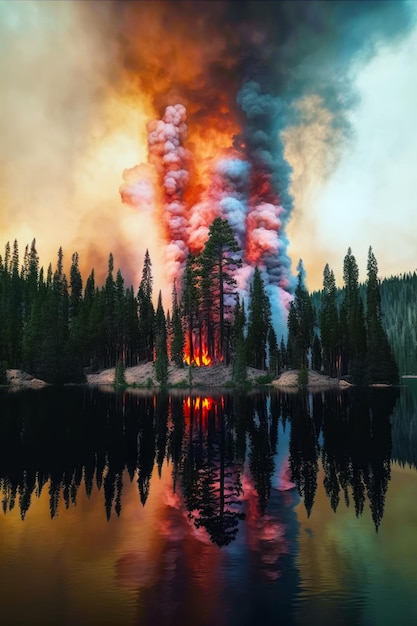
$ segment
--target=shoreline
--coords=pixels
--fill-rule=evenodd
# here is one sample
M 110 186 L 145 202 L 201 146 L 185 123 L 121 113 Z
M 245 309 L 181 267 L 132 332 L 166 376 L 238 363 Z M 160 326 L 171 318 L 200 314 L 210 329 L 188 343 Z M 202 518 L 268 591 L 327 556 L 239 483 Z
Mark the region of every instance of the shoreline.
M 216 364 L 216 365 L 196 367 L 186 365 L 182 368 L 169 364 L 168 373 L 168 382 L 166 386 L 167 390 L 208 389 L 238 390 L 241 388 L 233 382 L 233 371 L 231 365 Z M 308 384 L 304 386 L 298 385 L 298 378 L 299 370 L 287 370 L 283 372 L 276 378 L 271 380 L 268 371 L 247 367 L 247 391 L 263 387 L 272 387 L 279 390 L 289 392 L 298 392 L 299 390 L 320 391 L 335 389 L 342 391 L 355 385 L 341 379 L 334 378 L 308 369 Z M 161 385 L 157 382 L 153 362 L 126 368 L 125 372 L 126 386 L 118 387 L 131 390 L 136 389 L 160 389 Z M 9 369 L 7 372 L 8 384 L 2 386 L 9 390 L 30 389 L 41 389 L 52 385 L 35 377 L 28 373 L 17 369 Z M 68 383 L 63 386 L 78 386 L 116 388 L 114 384 L 115 367 L 86 375 L 86 381 L 82 383 Z M 381 383 L 374 383 L 366 386 L 370 388 L 389 388 L 401 385 L 401 381 L 398 385 L 392 385 Z M 417 375 L 404 375 L 399 379 L 417 379 Z
M 216 365 L 198 367 L 188 366 L 180 367 L 169 365 L 167 389 L 197 389 L 218 388 L 230 390 L 239 388 L 233 381 L 233 373 L 232 366 Z M 313 390 L 339 389 L 343 390 L 353 385 L 343 380 L 338 380 L 311 370 L 308 373 L 308 383 L 305 387 L 298 384 L 298 376 L 299 370 L 287 370 L 275 379 L 271 380 L 267 371 L 248 367 L 247 372 L 248 388 L 253 388 L 269 386 L 281 390 L 290 392 L 302 389 Z M 159 389 L 160 385 L 156 380 L 154 368 L 154 363 L 146 363 L 125 369 L 126 389 Z M 49 384 L 21 370 L 12 369 L 7 371 L 9 385 L 4 387 L 15 390 L 22 389 L 40 389 L 49 386 Z M 86 375 L 86 382 L 80 384 L 81 386 L 96 387 L 114 387 L 114 381 L 115 367 L 96 373 Z M 71 382 L 64 386 L 72 386 Z

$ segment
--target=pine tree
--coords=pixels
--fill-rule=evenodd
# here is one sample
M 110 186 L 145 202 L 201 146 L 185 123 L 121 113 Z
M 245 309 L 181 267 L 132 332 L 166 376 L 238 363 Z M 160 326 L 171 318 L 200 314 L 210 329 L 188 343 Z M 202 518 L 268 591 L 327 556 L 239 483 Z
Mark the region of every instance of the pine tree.
M 54 273 L 52 275 L 52 267 L 48 268 L 48 274 L 47 281 L 40 291 L 42 295 L 42 302 L 39 314 L 39 321 L 35 321 L 35 325 L 40 324 L 40 342 L 39 351 L 35 356 L 34 372 L 36 376 L 51 383 L 60 384 L 68 381 L 67 345 L 69 330 L 69 298 L 67 281 L 63 269 L 63 252 L 61 246 L 58 251 L 57 265 Z
M 115 368 L 114 383 L 115 388 L 116 387 L 126 387 L 127 385 L 125 374 L 125 368 L 124 364 L 122 360 L 117 361 Z
M 320 372 L 322 367 L 322 348 L 320 340 L 317 334 L 315 332 L 312 347 L 312 369 L 316 371 Z
M 242 386 L 246 385 L 247 381 L 246 345 L 245 344 L 244 330 L 246 321 L 244 302 L 240 302 L 239 295 L 237 298 L 234 313 L 233 338 L 233 380 L 237 385 Z
M 126 362 L 129 366 L 133 366 L 137 364 L 137 357 L 139 349 L 139 334 L 138 311 L 138 304 L 134 294 L 132 285 L 126 292 L 126 312 L 125 310 L 126 318 L 125 322 L 126 324 Z
M 190 364 L 194 364 L 194 342 L 193 338 L 197 319 L 197 313 L 200 300 L 200 295 L 198 287 L 198 259 L 189 253 L 187 260 L 183 276 L 182 289 L 182 304 L 181 308 L 184 319 L 184 324 L 186 331 L 186 337 L 188 352 L 188 359 Z M 200 325 L 202 320 L 200 319 Z
M 114 278 L 114 261 L 113 254 L 110 252 L 108 259 L 108 270 L 105 282 L 102 291 L 102 298 L 104 318 L 103 320 L 104 342 L 104 366 L 109 367 L 114 366 L 117 361 L 116 349 L 114 340 L 116 332 L 115 324 L 116 308 L 116 286 Z
M 296 369 L 300 366 L 298 342 L 299 328 L 299 324 L 294 299 L 291 303 L 287 320 L 287 326 L 288 332 L 286 350 L 285 349 L 286 355 L 287 367 L 291 369 Z
M 152 301 L 153 284 L 152 269 L 152 265 L 148 250 L 146 250 L 142 274 L 142 278 L 139 287 L 137 299 L 138 299 L 139 323 L 139 356 L 140 360 L 153 361 L 154 357 L 154 321 L 155 313 Z
M 229 301 L 235 296 L 236 281 L 233 275 L 237 268 L 241 266 L 240 249 L 234 237 L 233 232 L 228 221 L 218 217 L 214 220 L 209 229 L 209 236 L 201 255 L 201 273 L 202 291 L 205 301 L 205 315 L 208 322 L 209 339 L 208 344 L 209 355 L 215 358 L 224 359 L 227 365 L 230 359 L 225 338 L 225 322 L 228 312 L 228 306 L 225 302 L 226 296 Z M 211 329 L 219 331 L 211 336 Z
M 264 284 L 259 268 L 255 267 L 253 279 L 250 292 L 248 319 L 247 346 L 247 351 L 248 365 L 258 369 L 266 369 L 267 346 L 268 336 L 271 320 L 271 312 L 269 299 L 265 291 Z
M 76 317 L 79 311 L 80 306 L 82 298 L 82 288 L 83 286 L 81 274 L 79 268 L 79 257 L 78 252 L 74 252 L 72 256 L 72 261 L 70 271 L 70 318 Z
M 289 366 L 293 368 L 297 368 L 304 369 L 308 367 L 308 354 L 309 350 L 312 346 L 314 335 L 314 311 L 310 297 L 305 285 L 305 272 L 301 258 L 296 268 L 298 272 L 297 283 L 295 291 L 294 299 L 290 306 L 288 321 L 288 337 L 287 346 Z
M 168 362 L 167 339 L 166 319 L 162 304 L 161 290 L 158 297 L 158 303 L 155 318 L 155 349 L 156 353 L 155 368 L 156 379 L 160 384 L 161 386 L 165 386 L 168 381 Z
M 398 369 L 385 331 L 382 324 L 382 318 L 380 288 L 377 261 L 370 246 L 368 254 L 366 296 L 367 308 L 366 312 L 368 360 L 367 365 L 369 382 L 392 383 L 398 383 Z
M 340 349 L 339 333 L 340 333 L 338 312 L 337 305 L 337 295 L 336 284 L 334 274 L 326 263 L 323 274 L 323 294 L 320 315 L 321 343 L 323 355 L 323 366 L 324 372 L 332 377 L 338 376 L 338 365 Z
M 279 356 L 280 354 L 280 367 L 279 365 L 280 371 L 285 370 L 288 366 L 287 351 L 283 335 L 281 338 Z
M 181 313 L 178 301 L 178 298 L 176 286 L 176 281 L 174 280 L 172 299 L 172 316 L 171 325 L 172 329 L 171 352 L 171 359 L 173 363 L 179 367 L 183 367 L 184 353 L 184 335 L 181 318 Z
M 23 281 L 19 272 L 19 250 L 17 240 L 14 240 L 10 269 L 10 279 L 7 281 L 8 285 L 7 299 L 5 305 L 6 311 L 5 320 L 6 324 L 5 328 L 6 334 L 6 361 L 9 363 L 10 367 L 17 368 L 21 367 L 23 326 L 23 308 L 22 303 Z
M 275 331 L 271 325 L 269 329 L 268 336 L 268 351 L 269 359 L 268 370 L 269 374 L 276 378 L 280 372 L 280 358 L 278 345 Z
M 348 373 L 351 377 L 353 382 L 359 384 L 366 382 L 365 374 L 367 343 L 363 304 L 360 294 L 358 280 L 359 272 L 356 260 L 349 248 L 344 260 L 343 275 L 345 286 L 343 306 L 344 307 L 343 316 L 346 315 L 347 347 L 347 357 L 344 364 L 348 371 L 343 373 Z

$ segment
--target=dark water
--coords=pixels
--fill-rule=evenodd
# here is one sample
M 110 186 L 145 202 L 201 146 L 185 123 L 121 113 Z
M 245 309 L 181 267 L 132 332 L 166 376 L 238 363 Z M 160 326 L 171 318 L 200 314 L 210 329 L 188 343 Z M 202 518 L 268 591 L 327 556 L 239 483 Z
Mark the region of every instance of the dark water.
M 134 389 L 123 394 L 83 388 L 0 393 L 0 621 L 1 625 L 105 626 L 132 625 L 231 626 L 259 624 L 360 624 L 364 625 L 417 624 L 417 389 L 413 380 L 400 390 L 376 389 L 311 394 L 279 392 L 188 394 L 177 391 L 164 396 Z

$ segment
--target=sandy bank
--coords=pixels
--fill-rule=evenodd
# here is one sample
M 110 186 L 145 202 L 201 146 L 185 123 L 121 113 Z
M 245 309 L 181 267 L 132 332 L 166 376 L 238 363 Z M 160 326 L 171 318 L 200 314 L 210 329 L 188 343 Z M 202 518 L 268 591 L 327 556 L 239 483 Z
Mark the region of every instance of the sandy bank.
M 35 378 L 28 373 L 21 370 L 15 369 L 7 370 L 7 378 L 9 383 L 11 387 L 39 389 L 48 386 L 46 382 L 39 379 Z
M 168 369 L 168 384 L 189 386 L 191 381 L 191 386 L 214 387 L 224 386 L 232 383 L 232 365 L 226 366 L 220 364 L 207 367 L 192 367 L 186 366 L 182 368 L 170 365 Z M 153 363 L 146 363 L 133 367 L 127 368 L 125 372 L 126 381 L 129 385 L 136 384 L 139 386 L 158 386 Z M 110 368 L 96 374 L 87 374 L 87 380 L 88 384 L 95 385 L 106 385 L 113 384 L 114 378 L 114 368 Z M 247 368 L 247 374 L 248 380 L 255 380 L 257 377 L 265 375 L 265 371 L 252 368 Z
M 317 372 L 309 370 L 308 373 L 308 388 L 321 389 L 336 388 L 343 389 L 351 386 L 348 382 L 320 374 Z M 287 390 L 292 388 L 298 390 L 298 380 L 299 370 L 291 370 L 284 372 L 276 379 L 271 383 L 276 387 Z
M 208 367 L 188 367 L 181 368 L 171 365 L 169 367 L 168 385 L 189 387 L 224 387 L 233 384 L 233 371 L 231 365 L 227 366 L 219 364 Z M 140 387 L 158 387 L 153 363 L 146 363 L 133 367 L 127 368 L 125 372 L 126 381 L 128 385 L 136 385 Z M 9 384 L 13 388 L 28 388 L 37 389 L 47 386 L 46 382 L 40 380 L 21 370 L 12 369 L 7 371 Z M 313 371 L 309 371 L 308 389 L 342 388 L 349 387 L 349 383 L 325 376 Z M 274 387 L 288 391 L 293 390 L 298 390 L 298 370 L 285 371 L 271 383 Z M 115 368 L 110 368 L 97 373 L 87 375 L 87 385 L 113 385 Z M 264 370 L 247 367 L 247 380 L 253 382 L 267 374 Z

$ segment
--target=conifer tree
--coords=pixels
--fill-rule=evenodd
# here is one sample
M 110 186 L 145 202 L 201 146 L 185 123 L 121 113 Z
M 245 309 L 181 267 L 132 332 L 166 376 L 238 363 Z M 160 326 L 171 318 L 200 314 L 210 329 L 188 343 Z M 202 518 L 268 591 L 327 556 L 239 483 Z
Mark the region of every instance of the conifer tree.
M 186 331 L 186 335 L 187 341 L 189 362 L 192 364 L 194 361 L 194 353 L 193 336 L 197 320 L 197 313 L 200 300 L 200 295 L 198 287 L 198 259 L 189 253 L 187 260 L 183 276 L 182 289 L 182 304 L 181 308 L 184 319 L 184 324 Z
M 342 316 L 346 315 L 347 347 L 347 356 L 345 366 L 354 383 L 360 384 L 365 382 L 365 374 L 367 343 L 363 304 L 360 294 L 358 280 L 359 272 L 356 260 L 352 253 L 351 248 L 349 248 L 344 260 L 343 275 L 345 286 L 343 306 L 344 310 Z
M 104 323 L 105 353 L 105 366 L 108 367 L 114 366 L 117 360 L 114 341 L 115 333 L 115 319 L 116 297 L 116 287 L 113 274 L 114 270 L 114 261 L 113 254 L 110 252 L 108 259 L 108 273 L 102 291 L 104 311 L 103 309 L 104 317 L 103 321 Z
M 47 283 L 40 291 L 40 298 L 42 294 L 41 308 L 33 314 L 39 316 L 39 320 L 34 319 L 35 332 L 39 332 L 40 341 L 38 350 L 35 355 L 34 362 L 34 375 L 50 383 L 60 384 L 68 380 L 68 351 L 69 317 L 69 298 L 67 280 L 63 270 L 63 254 L 62 247 L 59 247 L 56 269 L 53 275 L 51 265 L 48 269 Z M 35 329 L 39 324 L 40 330 Z
M 5 318 L 6 348 L 6 360 L 11 367 L 18 368 L 21 366 L 23 325 L 23 308 L 22 304 L 23 282 L 19 272 L 19 250 L 16 238 L 13 244 L 13 249 L 10 268 L 10 276 L 8 282 L 8 287 L 5 306 L 6 313 Z
M 83 286 L 81 274 L 79 268 L 79 257 L 78 252 L 74 252 L 72 256 L 72 261 L 70 271 L 70 317 L 72 318 L 77 316 L 80 308 L 82 297 L 82 288 Z
M 390 383 L 394 383 L 398 382 L 398 369 L 385 331 L 382 324 L 382 318 L 380 288 L 377 261 L 370 246 L 368 254 L 367 271 L 366 300 L 367 306 L 366 313 L 367 335 L 368 342 L 367 349 L 368 363 L 367 361 L 368 377 L 370 382 Z
M 278 345 L 276 335 L 274 328 L 270 324 L 268 335 L 268 357 L 269 355 L 268 364 L 268 373 L 275 377 L 279 375 L 280 371 L 280 358 Z
M 145 255 L 141 281 L 139 286 L 138 295 L 139 327 L 139 356 L 140 360 L 153 361 L 154 357 L 154 321 L 155 313 L 152 301 L 153 284 L 152 269 L 152 265 L 149 253 L 147 248 Z
M 138 311 L 138 304 L 134 295 L 133 286 L 126 290 L 126 309 L 125 313 L 126 317 L 125 324 L 126 322 L 126 361 L 127 365 L 132 366 L 137 365 L 137 358 L 139 347 L 139 334 Z
M 124 284 L 124 280 L 120 269 L 119 268 L 116 275 L 115 292 L 115 337 L 114 337 L 116 352 L 116 360 L 122 362 L 125 367 L 126 364 L 126 349 L 127 337 L 126 302 Z
M 172 299 L 172 316 L 171 325 L 172 329 L 171 352 L 171 359 L 173 363 L 179 367 L 183 367 L 184 351 L 184 335 L 181 318 L 181 314 L 176 287 L 176 281 L 174 280 Z
M 320 372 L 322 367 L 322 348 L 320 340 L 317 334 L 315 332 L 312 347 L 312 369 L 316 371 Z
M 286 350 L 286 355 L 287 367 L 291 369 L 296 369 L 300 367 L 298 343 L 299 325 L 294 299 L 290 304 L 289 314 L 287 320 L 287 326 L 288 332 Z
M 230 360 L 225 339 L 225 322 L 228 306 L 225 302 L 226 296 L 230 302 L 235 293 L 236 281 L 233 275 L 237 268 L 241 266 L 240 249 L 234 237 L 233 232 L 228 221 L 219 217 L 214 219 L 209 229 L 209 235 L 200 258 L 201 270 L 201 286 L 205 304 L 205 314 L 208 323 L 209 343 L 208 347 L 210 356 L 225 359 L 226 365 Z M 214 328 L 218 328 L 217 335 L 213 332 Z
M 312 345 L 314 334 L 314 311 L 309 294 L 305 285 L 305 271 L 301 258 L 296 268 L 298 273 L 294 299 L 290 306 L 288 321 L 288 340 L 287 344 L 289 367 L 304 369 L 308 367 L 308 352 Z
M 338 365 L 340 349 L 339 333 L 340 333 L 338 312 L 337 307 L 337 295 L 336 284 L 334 274 L 326 263 L 323 274 L 323 295 L 320 316 L 321 344 L 322 348 L 323 368 L 324 372 L 332 377 L 338 376 Z
M 246 320 L 244 301 L 240 302 L 239 295 L 237 298 L 234 313 L 233 336 L 233 380 L 237 385 L 242 386 L 246 385 L 247 379 L 246 347 L 245 342 L 244 331 Z
M 247 357 L 249 366 L 260 369 L 266 369 L 267 346 L 268 336 L 271 320 L 271 312 L 269 299 L 265 291 L 264 284 L 259 268 L 255 267 L 253 279 L 250 292 L 248 319 L 247 346 Z
M 167 339 L 166 319 L 162 304 L 161 290 L 158 297 L 158 302 L 155 317 L 155 349 L 156 353 L 155 370 L 156 377 L 161 386 L 166 386 L 168 379 L 168 362 Z
M 280 371 L 284 370 L 288 367 L 287 352 L 287 351 L 285 343 L 283 335 L 281 338 L 279 356 L 280 354 Z

